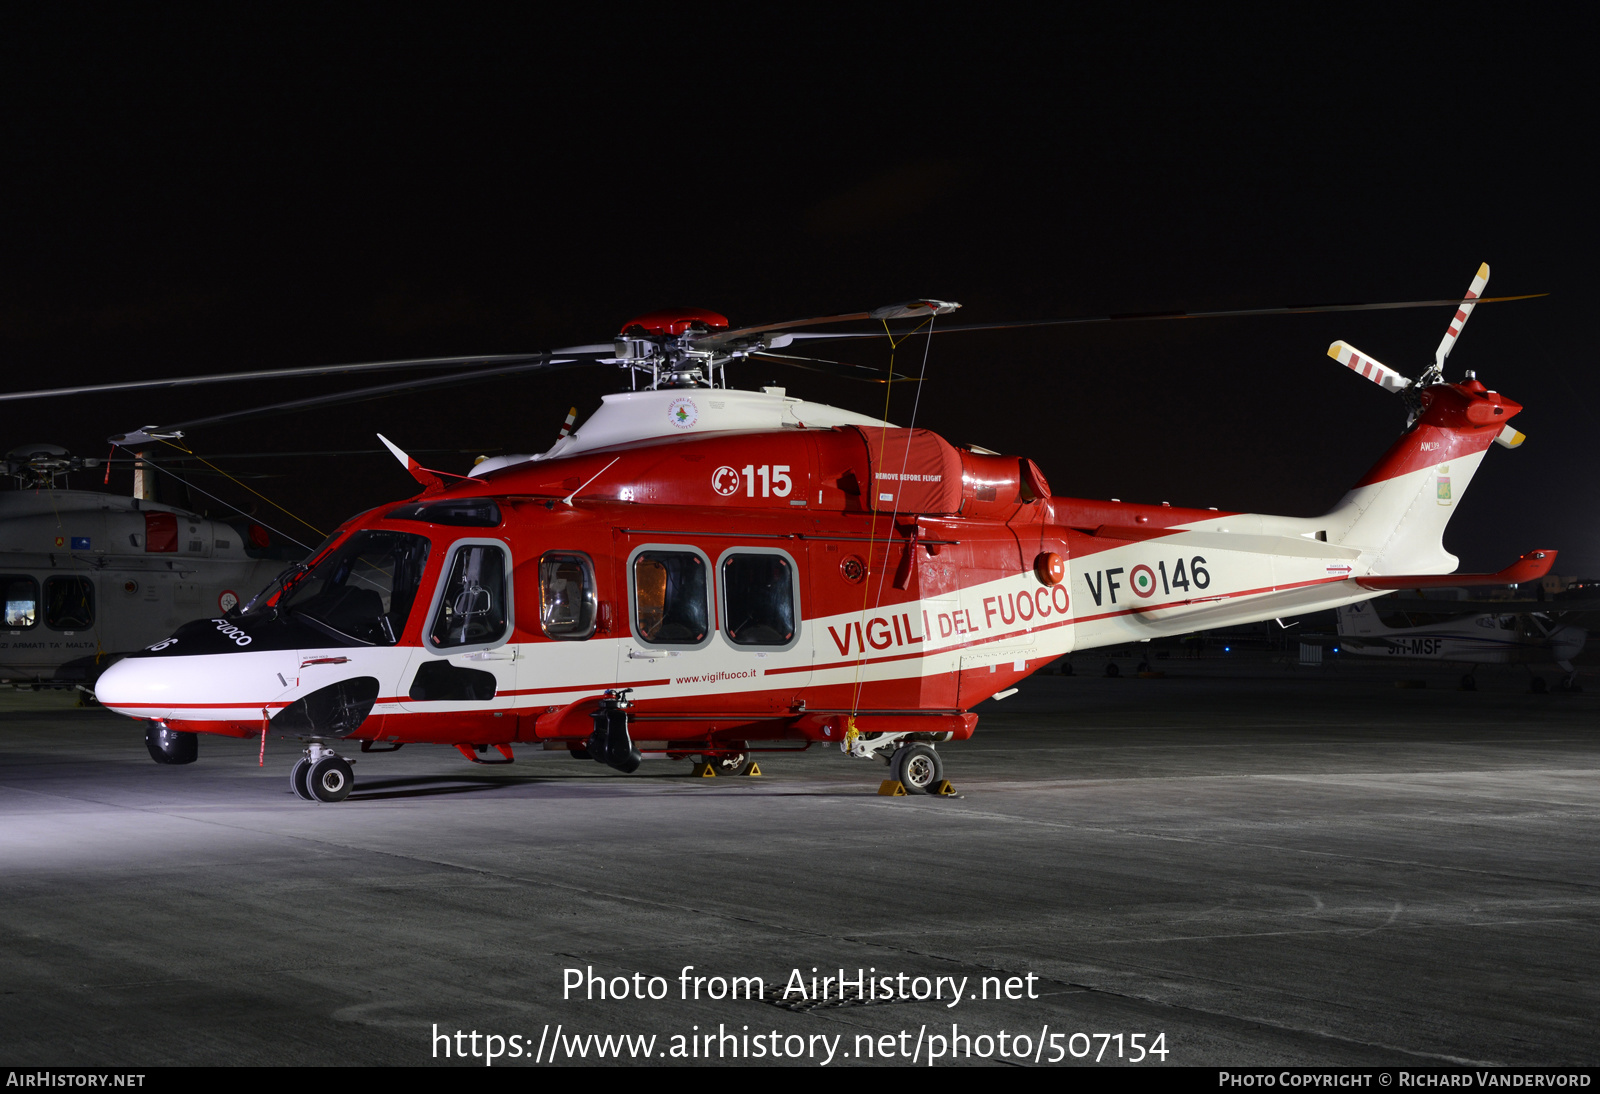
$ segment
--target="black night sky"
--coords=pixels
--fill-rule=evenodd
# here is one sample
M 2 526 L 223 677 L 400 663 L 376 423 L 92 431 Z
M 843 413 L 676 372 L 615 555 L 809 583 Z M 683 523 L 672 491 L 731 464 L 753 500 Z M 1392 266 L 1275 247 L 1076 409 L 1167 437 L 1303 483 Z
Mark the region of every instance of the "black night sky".
M 1600 575 L 1594 442 L 1600 432 L 1592 302 L 1596 297 L 1593 17 L 1529 17 L 1510 7 L 1264 9 L 1249 17 L 1197 6 L 1100 20 L 1074 8 L 859 11 L 763 8 L 758 16 L 667 11 L 645 22 L 607 6 L 590 16 L 464 17 L 385 4 L 335 8 L 10 7 L 0 18 L 0 388 L 7 390 L 219 371 L 442 354 L 523 352 L 609 338 L 629 316 L 666 306 L 708 306 L 741 325 L 853 310 L 924 295 L 962 301 L 962 321 L 1459 296 L 1482 260 L 1493 266 L 1490 295 L 1548 291 L 1547 299 L 1479 308 L 1450 361 L 1525 404 L 1521 451 L 1491 450 L 1445 540 L 1467 569 L 1498 569 L 1532 546 L 1561 549 L 1557 573 Z M 1403 424 L 1403 405 L 1324 356 L 1339 337 L 1414 377 L 1431 359 L 1449 310 L 1099 326 L 935 339 L 917 421 L 953 440 L 1035 457 L 1057 493 L 1298 514 L 1325 510 L 1374 461 Z M 197 432 L 190 441 L 207 454 L 373 449 L 377 429 L 444 469 L 465 470 L 474 452 L 543 450 L 573 403 L 586 415 L 619 377 L 603 368 L 481 385 Z M 111 433 L 353 385 L 337 379 L 0 405 L 0 448 L 48 440 L 100 457 Z M 416 488 L 387 454 L 231 462 L 255 485 L 322 527 Z M 883 390 L 764 365 L 735 380 L 881 414 Z M 857 343 L 845 359 L 882 365 L 887 348 Z M 912 416 L 910 384 L 890 411 L 903 424 Z

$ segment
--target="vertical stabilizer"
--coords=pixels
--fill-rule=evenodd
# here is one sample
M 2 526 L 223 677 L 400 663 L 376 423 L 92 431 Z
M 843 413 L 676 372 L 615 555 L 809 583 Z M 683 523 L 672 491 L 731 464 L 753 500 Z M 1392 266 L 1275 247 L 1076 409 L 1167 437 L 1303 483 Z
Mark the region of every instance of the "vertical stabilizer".
M 1522 406 L 1472 379 L 1460 384 L 1435 384 L 1421 389 L 1416 420 L 1330 514 L 1329 539 L 1373 553 L 1372 574 L 1445 574 L 1455 570 L 1458 560 L 1443 548 L 1442 533 L 1490 445 L 1496 441 Z

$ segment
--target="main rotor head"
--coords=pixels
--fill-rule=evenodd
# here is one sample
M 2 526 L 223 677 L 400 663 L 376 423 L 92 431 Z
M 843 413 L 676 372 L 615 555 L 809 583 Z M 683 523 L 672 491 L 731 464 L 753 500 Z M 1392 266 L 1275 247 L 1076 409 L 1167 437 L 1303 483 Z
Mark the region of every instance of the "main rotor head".
M 52 444 L 31 444 L 12 449 L 0 463 L 0 468 L 15 479 L 19 488 L 56 488 L 69 472 L 99 465 L 99 460 L 73 457 L 65 447 Z
M 704 309 L 684 308 L 654 311 L 625 322 L 614 342 L 615 357 L 601 360 L 615 363 L 628 370 L 632 388 L 637 391 L 641 379 L 648 375 L 647 389 L 727 386 L 723 366 L 736 355 L 695 348 L 696 339 L 730 328 L 726 316 Z
M 885 306 L 866 312 L 733 330 L 727 317 L 705 309 L 689 308 L 658 310 L 625 322 L 614 342 L 615 357 L 599 359 L 629 370 L 632 389 L 643 387 L 648 390 L 698 387 L 727 388 L 726 366 L 729 362 L 758 357 L 849 375 L 853 372 L 872 372 L 836 362 L 771 354 L 795 340 L 793 327 L 850 321 L 924 318 L 956 311 L 959 303 L 923 299 Z

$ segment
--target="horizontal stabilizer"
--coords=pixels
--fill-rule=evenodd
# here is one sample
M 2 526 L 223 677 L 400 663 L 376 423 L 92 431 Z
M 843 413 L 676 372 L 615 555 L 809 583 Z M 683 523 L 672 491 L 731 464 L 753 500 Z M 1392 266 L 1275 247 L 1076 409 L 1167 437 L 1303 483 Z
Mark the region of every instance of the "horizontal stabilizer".
M 1431 588 L 1450 588 L 1476 586 L 1500 586 L 1518 584 L 1544 577 L 1553 567 L 1557 553 L 1553 550 L 1537 550 L 1526 553 L 1513 565 L 1497 573 L 1485 574 L 1403 575 L 1364 576 L 1351 579 L 1362 588 L 1377 591 L 1386 591 Z
M 1515 449 L 1526 440 L 1526 436 L 1508 424 L 1495 439 L 1495 443 L 1509 449 Z
M 1341 340 L 1331 344 L 1328 349 L 1329 356 L 1388 391 L 1398 393 L 1412 386 L 1412 380 L 1380 363 Z

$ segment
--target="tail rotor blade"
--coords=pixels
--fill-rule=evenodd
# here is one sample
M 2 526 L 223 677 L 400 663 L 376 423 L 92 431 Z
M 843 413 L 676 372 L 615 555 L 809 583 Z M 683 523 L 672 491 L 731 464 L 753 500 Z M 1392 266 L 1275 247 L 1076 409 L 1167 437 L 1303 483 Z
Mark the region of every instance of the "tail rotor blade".
M 1336 341 L 1329 346 L 1328 355 L 1347 367 L 1386 390 L 1398 394 L 1413 386 L 1413 381 L 1342 341 Z
M 1463 300 L 1450 323 L 1446 333 L 1436 351 L 1434 369 L 1442 374 L 1444 363 L 1486 286 L 1490 273 L 1488 263 L 1482 263 L 1479 268 Z

